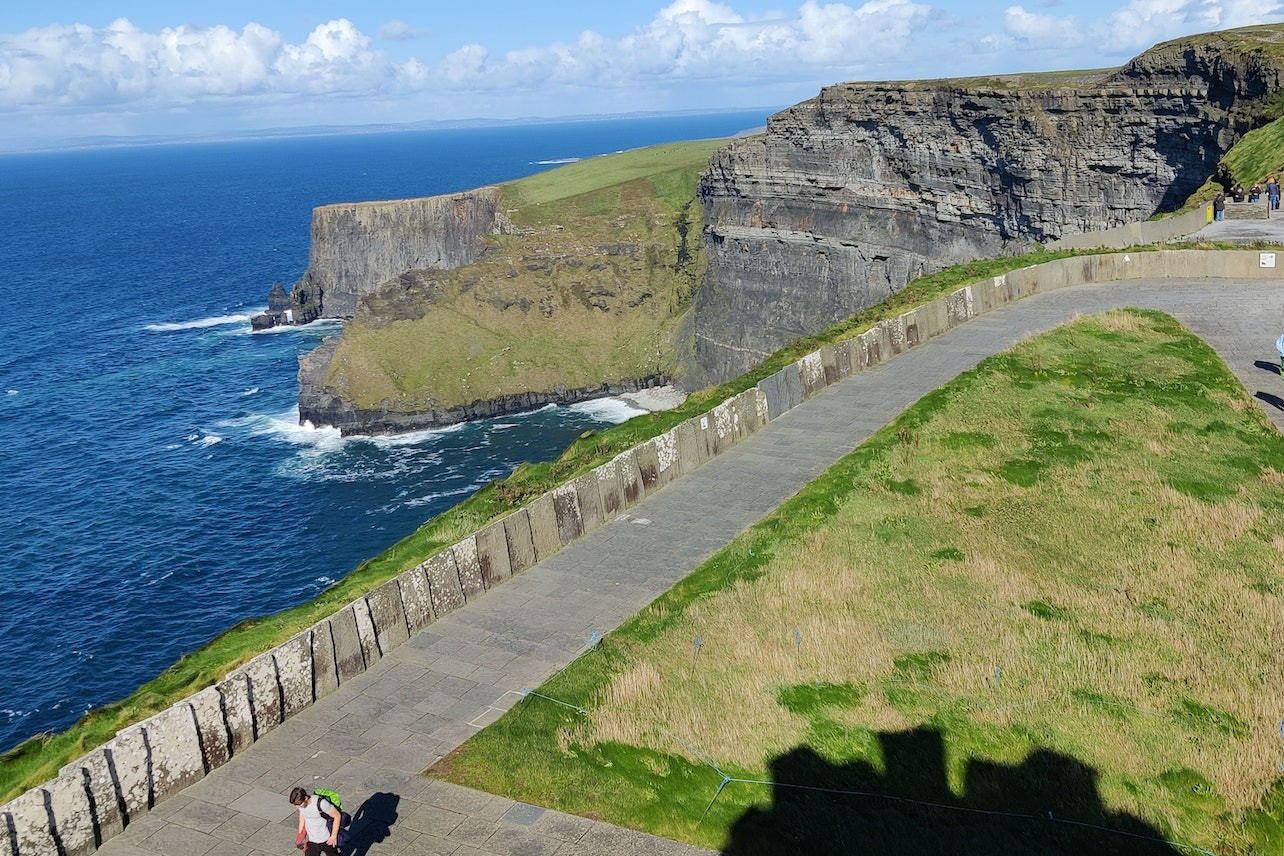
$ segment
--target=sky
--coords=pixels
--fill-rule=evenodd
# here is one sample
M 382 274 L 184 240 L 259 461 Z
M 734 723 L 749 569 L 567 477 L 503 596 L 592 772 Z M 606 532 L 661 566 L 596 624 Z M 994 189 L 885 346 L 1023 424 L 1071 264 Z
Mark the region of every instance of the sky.
M 1117 66 L 1156 43 L 1184 35 L 1284 20 L 1284 2 L 1258 0 L 1032 0 L 1022 5 L 984 0 L 874 0 L 851 2 L 767 0 L 594 0 L 559 0 L 546 4 L 468 0 L 434 3 L 387 0 L 190 0 L 180 3 L 152 0 L 14 0 L 0 4 L 0 151 L 106 136 L 206 136 L 315 125 L 401 124 L 440 120 L 547 118 L 641 112 L 783 107 L 813 97 L 825 85 L 856 80 L 897 80 Z

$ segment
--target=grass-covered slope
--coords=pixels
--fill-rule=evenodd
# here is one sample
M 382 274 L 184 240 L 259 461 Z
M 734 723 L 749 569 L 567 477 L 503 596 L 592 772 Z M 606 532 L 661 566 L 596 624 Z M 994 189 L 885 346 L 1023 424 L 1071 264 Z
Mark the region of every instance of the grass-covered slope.
M 441 764 L 434 774 L 481 789 L 739 853 L 970 852 L 1180 852 L 1143 839 L 1166 839 L 1223 854 L 1284 852 L 1284 753 L 1279 732 L 1284 700 L 1284 441 L 1208 347 L 1158 313 L 1119 312 L 1080 321 L 989 360 L 920 403 L 539 690 L 527 699 Z
M 500 210 L 509 223 L 502 234 L 493 235 L 481 261 L 452 271 L 413 270 L 361 302 L 329 366 L 327 382 L 358 408 L 386 408 L 400 413 L 452 407 L 523 392 L 596 387 L 602 384 L 673 372 L 673 332 L 702 273 L 699 206 L 692 206 L 698 176 L 722 140 L 670 144 L 590 159 L 503 185 Z

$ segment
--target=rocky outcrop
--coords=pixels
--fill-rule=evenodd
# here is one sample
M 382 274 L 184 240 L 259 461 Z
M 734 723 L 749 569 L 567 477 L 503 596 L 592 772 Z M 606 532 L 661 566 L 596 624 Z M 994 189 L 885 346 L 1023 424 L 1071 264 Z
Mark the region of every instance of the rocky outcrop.
M 918 276 L 957 263 L 1023 251 L 1066 235 L 1104 229 L 1177 208 L 1214 173 L 1223 152 L 1258 121 L 1264 97 L 1280 88 L 1280 70 L 1238 39 L 1204 38 L 1162 44 L 1110 76 L 1066 87 L 1032 86 L 1007 78 L 968 83 L 847 84 L 826 88 L 818 96 L 770 117 L 766 135 L 737 141 L 716 155 L 700 186 L 710 270 L 696 298 L 694 362 L 687 381 L 691 388 L 735 377 L 795 338 L 824 328 L 882 300 Z
M 484 249 L 484 237 L 502 228 L 496 211 L 499 189 L 490 187 L 459 194 L 416 199 L 328 205 L 313 210 L 308 270 L 292 290 L 294 322 L 306 323 L 317 318 L 351 318 L 359 299 L 385 282 L 409 270 L 458 268 L 476 261 Z
M 275 282 L 269 292 L 267 310 L 254 316 L 251 320 L 252 330 L 257 331 L 293 324 L 293 304 L 291 296 L 286 292 L 283 285 L 279 282 Z

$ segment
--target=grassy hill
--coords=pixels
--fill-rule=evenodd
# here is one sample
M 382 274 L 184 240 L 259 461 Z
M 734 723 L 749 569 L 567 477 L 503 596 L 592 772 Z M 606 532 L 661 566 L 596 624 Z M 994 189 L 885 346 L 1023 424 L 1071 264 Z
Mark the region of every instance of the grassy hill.
M 454 406 L 531 390 L 596 387 L 604 383 L 673 372 L 674 331 L 703 272 L 699 205 L 692 206 L 697 180 L 723 139 L 663 145 L 586 160 L 503 185 L 500 209 L 510 223 L 502 234 L 492 236 L 480 262 L 452 271 L 412 270 L 391 287 L 363 300 L 343 336 L 329 368 L 328 382 L 359 408 L 385 407 L 402 412 Z
M 712 847 L 735 845 L 735 852 L 1013 852 L 1148 852 L 1142 839 L 1162 839 L 1219 853 L 1284 853 L 1284 782 L 1279 718 L 1284 706 L 1284 536 L 1284 441 L 1208 347 L 1158 313 L 1122 312 L 1086 319 L 997 356 L 926 398 L 538 691 L 432 771 L 462 784 Z

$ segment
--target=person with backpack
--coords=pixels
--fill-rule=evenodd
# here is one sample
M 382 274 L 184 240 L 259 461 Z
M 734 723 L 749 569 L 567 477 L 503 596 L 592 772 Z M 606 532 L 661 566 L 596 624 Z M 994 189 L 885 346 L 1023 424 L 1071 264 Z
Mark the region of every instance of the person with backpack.
M 340 832 L 344 827 L 343 814 L 339 806 L 319 793 L 310 795 L 303 787 L 294 787 L 290 793 L 289 800 L 299 811 L 298 835 L 295 844 L 303 849 L 304 856 L 339 856 L 339 842 Z

